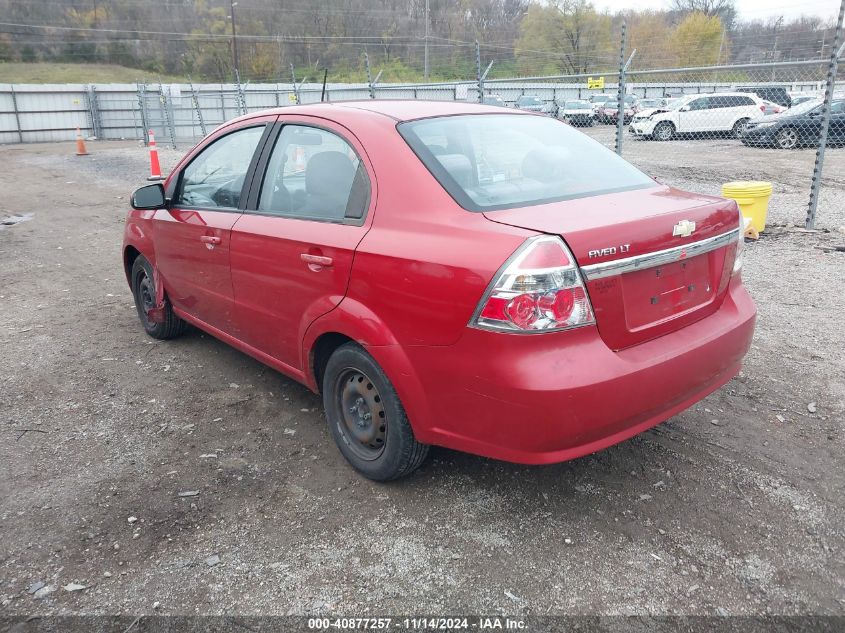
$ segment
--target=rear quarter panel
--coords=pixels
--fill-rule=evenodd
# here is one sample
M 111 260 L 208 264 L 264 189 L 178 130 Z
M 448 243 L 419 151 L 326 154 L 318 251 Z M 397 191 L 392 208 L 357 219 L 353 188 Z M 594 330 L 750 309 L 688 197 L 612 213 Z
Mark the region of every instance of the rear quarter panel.
M 481 214 L 464 210 L 451 198 L 414 154 L 395 129 L 384 129 L 375 137 L 362 141 L 367 148 L 379 185 L 379 196 L 373 226 L 361 242 L 356 253 L 347 295 L 349 302 L 358 302 L 372 311 L 399 345 L 450 345 L 459 339 L 493 275 L 510 255 L 533 231 L 499 225 L 488 220 Z

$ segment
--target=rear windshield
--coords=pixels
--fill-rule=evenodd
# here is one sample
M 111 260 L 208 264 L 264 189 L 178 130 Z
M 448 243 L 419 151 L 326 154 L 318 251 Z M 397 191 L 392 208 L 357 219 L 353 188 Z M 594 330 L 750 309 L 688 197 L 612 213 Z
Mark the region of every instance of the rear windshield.
M 562 122 L 550 118 L 512 114 L 460 115 L 425 119 L 403 123 L 398 126 L 399 132 L 438 181 L 463 208 L 473 212 L 526 206 L 654 186 L 654 181 L 598 142 Z

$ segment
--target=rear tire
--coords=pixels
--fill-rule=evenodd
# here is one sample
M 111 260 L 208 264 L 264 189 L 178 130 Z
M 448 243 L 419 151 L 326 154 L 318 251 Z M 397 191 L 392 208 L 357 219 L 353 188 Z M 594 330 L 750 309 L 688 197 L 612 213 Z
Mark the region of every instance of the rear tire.
M 131 272 L 131 287 L 139 318 L 147 334 L 156 339 L 165 340 L 178 337 L 185 331 L 186 323 L 173 313 L 172 307 L 168 298 L 164 296 L 164 321 L 159 323 L 150 320 L 147 311 L 155 307 L 155 301 L 156 291 L 152 265 L 144 256 L 140 255 L 134 261 Z
M 428 454 L 429 446 L 418 442 L 415 437 L 405 411 L 391 382 L 375 360 L 361 347 L 354 343 L 347 343 L 338 348 L 329 359 L 322 379 L 322 390 L 325 412 L 330 431 L 341 453 L 353 467 L 368 478 L 377 481 L 388 481 L 408 475 L 420 466 Z
M 669 141 L 675 136 L 675 129 L 673 123 L 666 121 L 664 121 L 657 124 L 652 133 L 653 138 L 659 141 Z

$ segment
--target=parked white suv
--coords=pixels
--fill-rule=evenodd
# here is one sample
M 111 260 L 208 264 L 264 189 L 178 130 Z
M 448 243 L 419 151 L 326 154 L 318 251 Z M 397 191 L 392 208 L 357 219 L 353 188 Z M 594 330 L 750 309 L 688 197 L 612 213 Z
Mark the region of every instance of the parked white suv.
M 634 115 L 628 130 L 634 135 L 667 141 L 679 134 L 729 132 L 736 138 L 741 138 L 748 122 L 764 117 L 765 106 L 762 100 L 754 94 L 744 93 L 714 93 L 706 94 L 687 95 L 671 102 L 666 108 L 660 108 L 644 110 Z

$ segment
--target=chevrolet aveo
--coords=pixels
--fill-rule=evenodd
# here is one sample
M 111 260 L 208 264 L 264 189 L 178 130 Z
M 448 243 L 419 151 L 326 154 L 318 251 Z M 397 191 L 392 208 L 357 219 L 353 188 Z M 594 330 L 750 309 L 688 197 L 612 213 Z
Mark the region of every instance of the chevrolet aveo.
M 573 459 L 619 442 L 674 416 L 734 377 L 752 338 L 756 310 L 741 281 L 742 243 L 739 213 L 735 202 L 660 185 L 587 136 L 552 118 L 488 106 L 414 101 L 372 101 L 290 107 L 251 114 L 224 124 L 188 153 L 164 182 L 137 189 L 125 224 L 124 266 L 144 329 L 156 339 L 173 338 L 190 323 L 320 393 L 331 432 L 343 456 L 362 474 L 376 480 L 390 480 L 417 469 L 432 444 L 519 463 L 542 464 Z

